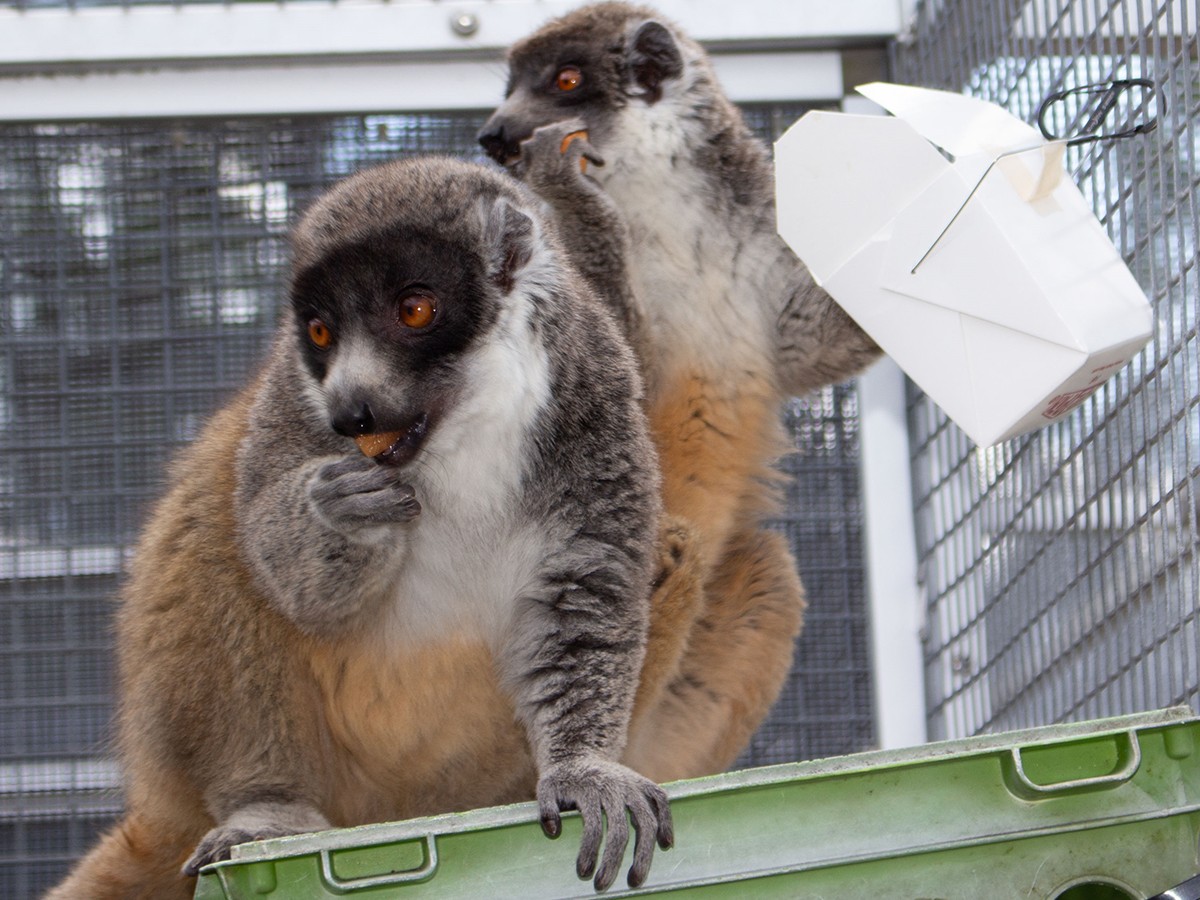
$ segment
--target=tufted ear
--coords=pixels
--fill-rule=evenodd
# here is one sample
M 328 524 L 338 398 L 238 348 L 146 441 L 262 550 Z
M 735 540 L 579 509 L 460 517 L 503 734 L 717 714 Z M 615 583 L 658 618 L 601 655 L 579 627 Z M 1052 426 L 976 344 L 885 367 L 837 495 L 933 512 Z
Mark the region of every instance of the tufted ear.
M 656 103 L 662 96 L 662 84 L 669 79 L 679 77 L 683 71 L 683 61 L 681 52 L 674 38 L 668 29 L 658 22 L 651 20 L 642 23 L 637 29 L 630 42 L 629 59 L 630 69 L 636 81 L 643 90 L 643 98 L 650 104 Z
M 517 275 L 529 262 L 533 255 L 536 238 L 534 223 L 530 217 L 504 197 L 483 200 L 483 231 L 489 279 L 504 293 L 511 291 Z

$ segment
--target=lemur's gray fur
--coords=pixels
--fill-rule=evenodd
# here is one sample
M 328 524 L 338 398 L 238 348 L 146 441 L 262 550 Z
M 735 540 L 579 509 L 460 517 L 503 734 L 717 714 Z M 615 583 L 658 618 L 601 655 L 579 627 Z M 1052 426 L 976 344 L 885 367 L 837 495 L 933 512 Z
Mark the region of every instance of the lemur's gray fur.
M 661 357 L 701 351 L 732 367 L 756 356 L 770 360 L 782 394 L 797 394 L 850 377 L 878 355 L 878 347 L 814 281 L 776 232 L 773 169 L 767 148 L 751 132 L 719 86 L 706 52 L 676 26 L 650 8 L 612 1 L 579 8 L 514 45 L 509 54 L 510 73 L 505 100 L 480 132 L 480 142 L 494 159 L 509 166 L 519 162 L 521 143 L 539 126 L 566 119 L 577 121 L 604 165 L 588 169 L 626 218 L 631 236 L 629 272 L 651 328 L 655 371 L 671 364 Z M 577 66 L 583 81 L 569 92 L 559 88 L 554 78 L 564 65 Z
M 423 158 L 367 169 L 332 188 L 295 228 L 288 308 L 263 372 L 245 394 L 218 417 L 176 468 L 174 488 L 147 527 L 121 612 L 123 735 L 130 780 L 128 816 L 60 890 L 62 896 L 183 896 L 182 846 L 189 876 L 251 838 L 504 802 L 521 797 L 534 770 L 543 828 L 557 836 L 560 809 L 580 809 L 584 825 L 577 872 L 605 889 L 617 875 L 628 839 L 627 809 L 637 833 L 629 884 L 645 880 L 655 842 L 669 847 L 673 831 L 665 793 L 620 762 L 644 651 L 660 509 L 655 452 L 648 437 L 637 365 L 611 316 L 576 272 L 533 195 L 510 179 L 479 165 Z M 413 297 L 436 305 L 434 319 L 407 327 L 399 310 Z M 387 449 L 359 452 L 354 437 L 389 434 Z M 508 733 L 518 721 L 528 743 Z
M 631 356 L 525 195 L 480 169 L 443 161 L 398 162 L 351 178 L 320 201 L 296 230 L 291 300 L 298 320 L 281 342 L 251 412 L 250 430 L 239 454 L 239 543 L 277 607 L 302 628 L 319 633 L 361 622 L 393 631 L 397 644 L 465 630 L 489 641 L 534 751 L 544 818 L 554 820 L 563 804 L 583 809 L 594 841 L 601 807 L 614 821 L 633 808 L 648 854 L 654 832 L 668 833 L 665 797 L 653 784 L 618 765 L 644 647 L 653 549 L 659 513 L 654 458 L 640 407 L 641 389 Z M 395 303 L 415 286 L 439 298 L 438 319 L 416 335 L 394 325 Z M 376 461 L 346 448 L 345 435 L 403 430 L 403 459 Z M 314 316 L 332 327 L 335 342 L 327 351 L 315 348 L 298 334 Z M 611 884 L 623 842 L 616 840 L 596 881 Z M 282 437 L 292 459 L 283 472 L 270 457 Z M 631 878 L 641 882 L 647 858 Z

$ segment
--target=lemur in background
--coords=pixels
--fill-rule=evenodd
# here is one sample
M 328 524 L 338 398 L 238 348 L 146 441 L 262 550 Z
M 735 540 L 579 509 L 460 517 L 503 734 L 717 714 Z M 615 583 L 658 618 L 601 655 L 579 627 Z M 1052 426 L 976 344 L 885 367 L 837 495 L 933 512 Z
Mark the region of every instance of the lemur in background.
M 546 833 L 559 833 L 561 809 L 580 809 L 584 825 L 576 870 L 602 889 L 614 882 L 629 839 L 628 813 L 636 833 L 630 885 L 644 881 L 655 845 L 670 846 L 673 831 L 665 793 L 620 761 L 640 675 L 649 631 L 665 638 L 664 658 L 677 661 L 679 628 L 652 623 L 649 602 L 654 575 L 661 595 L 687 597 L 659 556 L 660 523 L 659 483 L 636 361 L 612 316 L 578 274 L 530 191 L 501 173 L 462 162 L 421 158 L 367 170 L 338 184 L 312 207 L 294 231 L 289 303 L 264 369 L 244 393 L 218 414 L 173 468 L 172 488 L 145 527 L 119 611 L 120 747 L 127 777 L 126 815 L 50 896 L 54 898 L 189 898 L 198 870 L 246 840 L 537 798 Z M 560 156 L 561 134 L 552 127 L 531 143 L 548 147 L 547 166 L 577 168 L 582 147 Z M 641 691 L 656 690 L 643 673 Z
M 626 754 L 628 764 L 659 781 L 723 770 L 737 757 L 773 703 L 788 672 L 804 606 L 803 592 L 786 542 L 762 523 L 777 507 L 779 476 L 771 466 L 785 448 L 780 422 L 781 399 L 845 379 L 877 357 L 878 347 L 812 279 L 776 232 L 773 171 L 768 149 L 751 134 L 737 108 L 724 96 L 703 48 L 649 8 L 613 2 L 585 6 L 551 22 L 510 49 L 507 96 L 478 135 L 487 154 L 522 178 L 522 142 L 536 129 L 554 121 L 586 133 L 591 163 L 585 176 L 615 204 L 627 232 L 617 241 L 628 248 L 627 271 L 635 341 L 647 386 L 649 416 L 662 465 L 664 507 L 694 526 L 706 589 L 680 662 L 654 709 L 642 710 Z M 586 229 L 594 199 L 534 185 L 555 210 L 561 232 L 569 235 L 574 221 Z M 586 275 L 599 283 L 613 278 L 604 248 L 580 257 Z

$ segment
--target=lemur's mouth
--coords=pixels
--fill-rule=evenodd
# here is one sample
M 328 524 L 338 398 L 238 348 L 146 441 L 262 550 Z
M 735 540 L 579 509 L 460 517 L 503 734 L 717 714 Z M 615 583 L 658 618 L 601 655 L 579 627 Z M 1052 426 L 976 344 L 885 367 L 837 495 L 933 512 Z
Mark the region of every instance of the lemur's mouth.
M 503 149 L 499 149 L 495 152 L 489 152 L 489 156 L 497 163 L 506 168 L 511 168 L 520 160 L 521 155 L 519 146 L 513 145 Z
M 520 141 L 513 138 L 506 126 L 502 123 L 494 125 L 489 122 L 478 135 L 478 141 L 488 156 L 493 160 L 503 166 L 510 167 L 516 163 L 520 157 Z
M 355 438 L 355 442 L 363 453 L 380 465 L 398 466 L 408 463 L 416 456 L 429 433 L 430 418 L 427 412 L 420 412 L 399 430 L 361 435 Z

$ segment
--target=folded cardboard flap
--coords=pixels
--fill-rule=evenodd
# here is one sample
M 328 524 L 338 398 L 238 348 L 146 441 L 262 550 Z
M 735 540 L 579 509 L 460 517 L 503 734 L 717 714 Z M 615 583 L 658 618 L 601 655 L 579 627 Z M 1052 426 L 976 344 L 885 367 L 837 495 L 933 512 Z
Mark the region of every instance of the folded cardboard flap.
M 1035 200 L 1052 191 L 1063 179 L 1064 142 L 1046 142 L 1038 131 L 997 105 L 965 95 L 879 82 L 857 86 L 857 91 L 912 127 L 917 133 L 953 156 L 961 164 L 974 157 L 964 171 L 982 166 L 984 170 L 995 161 L 1023 199 Z
M 776 189 L 779 201 L 780 231 L 822 285 L 871 240 L 887 239 L 896 211 L 917 199 L 945 170 L 945 161 L 933 146 L 910 129 L 897 129 L 894 122 L 884 118 L 814 111 L 805 115 L 777 143 L 777 153 L 785 152 L 787 165 L 777 162 Z M 802 203 L 805 210 L 820 210 L 819 214 L 789 215 L 784 232 L 784 212 Z
M 1149 303 L 1076 187 L 1062 175 L 1060 147 L 1053 152 L 1036 131 L 997 106 L 970 97 L 896 85 L 873 84 L 858 90 L 896 113 L 894 118 L 811 112 L 794 125 L 776 144 L 779 230 L 820 283 L 877 342 L 980 445 L 990 444 L 1023 433 L 1067 413 L 1144 345 L 1152 329 Z M 956 155 L 948 161 L 933 143 Z M 1004 153 L 1009 166 L 991 165 Z

